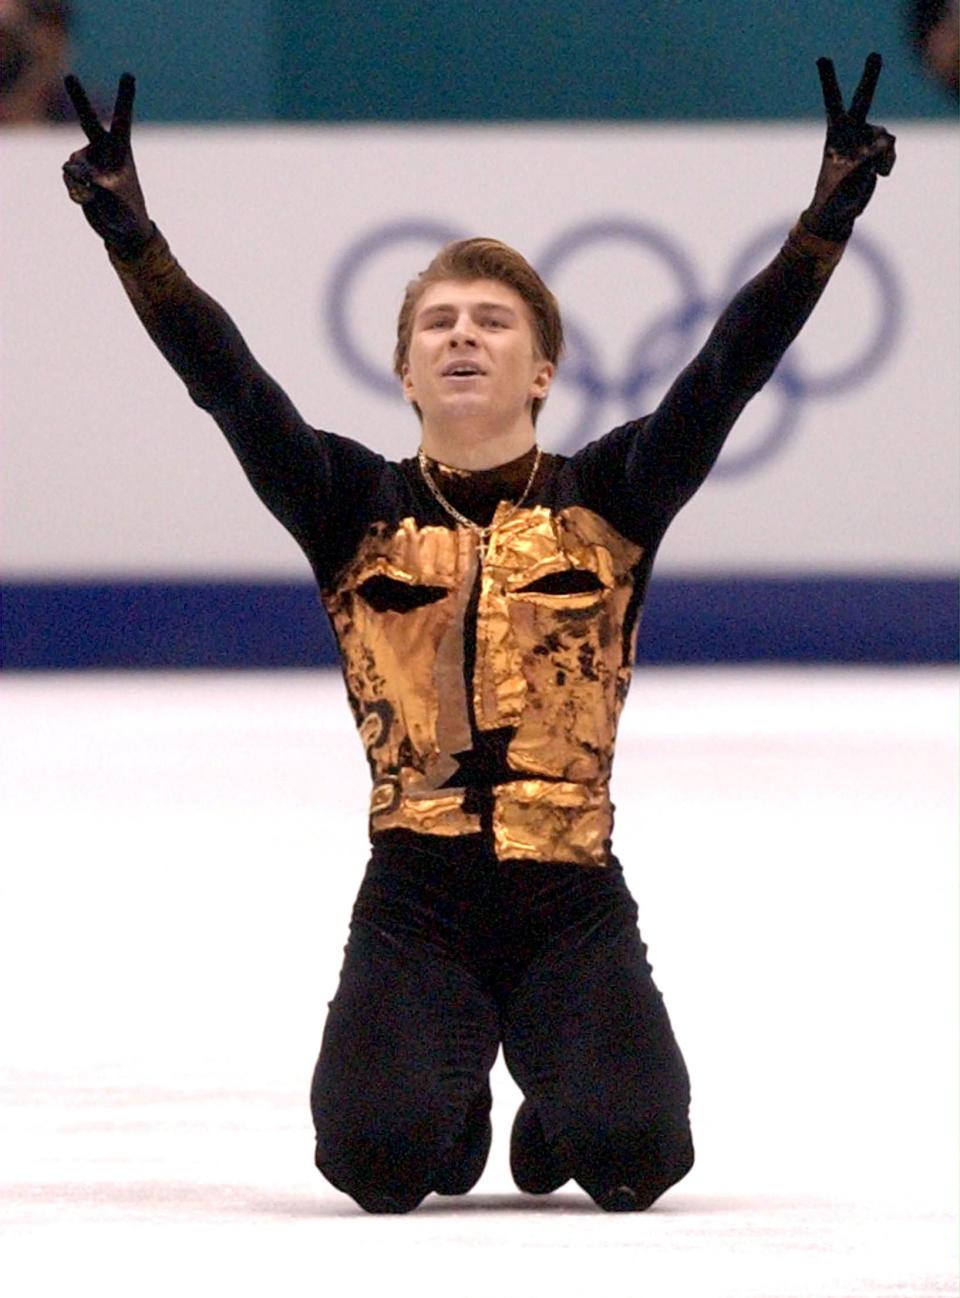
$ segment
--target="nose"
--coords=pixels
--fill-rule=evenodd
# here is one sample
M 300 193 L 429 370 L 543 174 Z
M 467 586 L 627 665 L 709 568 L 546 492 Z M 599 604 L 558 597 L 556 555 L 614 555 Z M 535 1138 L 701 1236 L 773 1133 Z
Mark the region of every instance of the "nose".
M 472 319 L 469 313 L 463 312 L 458 316 L 450 335 L 450 344 L 454 347 L 461 346 L 477 346 L 476 330 Z

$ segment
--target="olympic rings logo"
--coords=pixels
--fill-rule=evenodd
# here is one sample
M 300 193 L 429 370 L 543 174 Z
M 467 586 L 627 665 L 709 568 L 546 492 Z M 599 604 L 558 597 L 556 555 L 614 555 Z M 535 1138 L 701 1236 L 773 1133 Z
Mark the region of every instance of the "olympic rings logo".
M 778 251 L 789 222 L 769 226 L 750 239 L 735 256 L 722 291 L 712 298 L 703 291 L 695 266 L 675 239 L 664 231 L 640 220 L 597 220 L 579 224 L 550 242 L 535 263 L 548 285 L 563 266 L 596 245 L 623 244 L 658 258 L 668 276 L 674 300 L 665 311 L 640 326 L 632 343 L 624 373 L 612 376 L 587 331 L 577 320 L 575 306 L 563 309 L 567 351 L 555 382 L 574 391 L 578 398 L 575 418 L 561 438 L 561 448 L 570 453 L 606 430 L 597 425 L 603 404 L 613 402 L 621 407 L 625 418 L 634 418 L 652 409 L 651 390 L 676 376 L 694 354 L 697 332 L 712 323 L 747 279 Z M 751 471 L 775 456 L 797 430 L 804 402 L 846 392 L 866 382 L 885 362 L 896 340 L 902 317 L 902 296 L 896 275 L 887 257 L 869 237 L 858 231 L 845 256 L 859 261 L 874 285 L 879 306 L 858 356 L 825 373 L 809 374 L 802 364 L 802 347 L 796 343 L 788 350 L 766 387 L 776 393 L 776 411 L 752 445 L 741 451 L 727 450 L 713 471 L 715 477 L 733 477 Z M 352 375 L 376 393 L 396 398 L 399 385 L 390 368 L 366 358 L 351 331 L 348 308 L 360 274 L 374 258 L 408 243 L 432 244 L 437 248 L 464 235 L 444 223 L 411 220 L 387 223 L 358 238 L 338 260 L 325 291 L 324 319 L 335 350 Z

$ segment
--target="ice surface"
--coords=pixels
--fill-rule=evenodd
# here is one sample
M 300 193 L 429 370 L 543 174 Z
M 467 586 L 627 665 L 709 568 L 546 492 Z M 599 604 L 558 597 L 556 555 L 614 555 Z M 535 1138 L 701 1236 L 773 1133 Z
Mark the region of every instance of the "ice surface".
M 602 1215 L 573 1185 L 543 1201 L 522 1197 L 510 1183 L 506 1142 L 518 1092 L 499 1061 L 494 1073 L 494 1149 L 479 1188 L 464 1199 L 430 1198 L 410 1217 L 368 1217 L 314 1172 L 307 1087 L 365 856 L 367 773 L 337 675 L 324 673 L 23 676 L 2 681 L 3 867 L 0 877 L 0 1283 L 9 1295 L 321 1294 L 517 1298 L 923 1298 L 957 1294 L 957 829 L 956 674 L 945 669 L 740 670 L 640 672 L 624 715 L 615 779 L 616 846 L 640 906 L 642 931 L 693 1079 L 697 1167 L 646 1215 Z

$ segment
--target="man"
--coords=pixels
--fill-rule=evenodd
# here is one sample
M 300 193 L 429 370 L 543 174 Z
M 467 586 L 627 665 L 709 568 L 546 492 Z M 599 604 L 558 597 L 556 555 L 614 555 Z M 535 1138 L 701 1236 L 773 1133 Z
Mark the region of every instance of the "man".
M 767 378 L 813 308 L 877 179 L 894 165 L 893 138 L 865 121 L 882 62 L 872 54 L 847 112 L 830 61 L 819 61 L 828 119 L 827 144 L 813 199 L 775 260 L 735 297 L 706 343 L 654 413 L 614 430 L 570 458 L 541 453 L 534 426 L 560 359 L 562 332 L 556 300 L 520 254 L 493 239 L 468 240 L 445 247 L 407 291 L 398 322 L 396 373 L 422 424 L 419 455 L 391 464 L 353 440 L 311 429 L 254 360 L 225 312 L 185 277 L 147 213 L 129 147 L 134 78 L 122 77 L 111 130 L 104 131 L 75 78 L 67 84 L 90 144 L 64 165 L 67 188 L 101 237 L 136 312 L 195 400 L 217 419 L 260 497 L 300 543 L 313 568 L 342 652 L 348 693 L 373 776 L 370 816 L 372 855 L 356 902 L 340 982 L 328 1019 L 312 1088 L 317 1167 L 368 1211 L 408 1212 L 429 1193 L 465 1194 L 481 1175 L 491 1139 L 489 1073 L 499 1045 L 525 1097 L 511 1132 L 511 1168 L 521 1190 L 547 1194 L 573 1177 L 604 1210 L 645 1209 L 692 1167 L 688 1076 L 636 926 L 637 911 L 611 847 L 610 773 L 617 719 L 630 682 L 637 624 L 654 556 L 668 523 L 706 476 L 739 412 Z

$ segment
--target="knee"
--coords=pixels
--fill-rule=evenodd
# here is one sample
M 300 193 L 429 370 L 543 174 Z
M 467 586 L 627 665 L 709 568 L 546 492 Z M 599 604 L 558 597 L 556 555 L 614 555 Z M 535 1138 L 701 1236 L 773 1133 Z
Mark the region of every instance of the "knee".
M 350 1146 L 325 1144 L 317 1140 L 315 1166 L 334 1187 L 354 1200 L 361 1208 L 370 1213 L 407 1213 L 416 1208 L 431 1189 L 429 1174 L 424 1175 L 415 1167 L 410 1166 L 409 1152 L 403 1166 L 389 1146 L 383 1147 L 369 1141 L 357 1141 Z
M 612 1125 L 573 1138 L 572 1147 L 574 1178 L 599 1206 L 607 1211 L 642 1211 L 649 1207 L 666 1191 L 682 1179 L 694 1165 L 694 1148 L 687 1118 L 660 1115 L 640 1122 Z
M 394 1177 L 388 1185 L 376 1183 L 366 1168 L 354 1166 L 343 1160 L 333 1161 L 317 1146 L 314 1164 L 334 1188 L 347 1195 L 364 1211 L 373 1214 L 405 1214 L 414 1210 L 426 1195 L 416 1188 L 399 1184 Z
M 436 1160 L 436 1144 L 429 1129 L 398 1123 L 389 1123 L 382 1120 L 365 1128 L 346 1125 L 339 1127 L 326 1123 L 317 1125 L 315 1166 L 335 1188 L 348 1195 L 364 1210 L 371 1213 L 406 1213 L 415 1209 L 431 1190 Z

